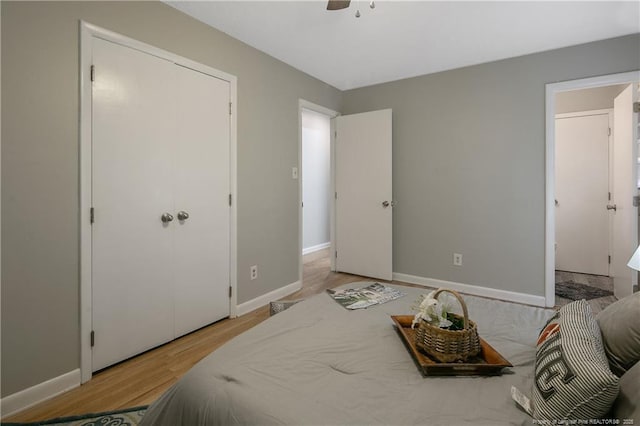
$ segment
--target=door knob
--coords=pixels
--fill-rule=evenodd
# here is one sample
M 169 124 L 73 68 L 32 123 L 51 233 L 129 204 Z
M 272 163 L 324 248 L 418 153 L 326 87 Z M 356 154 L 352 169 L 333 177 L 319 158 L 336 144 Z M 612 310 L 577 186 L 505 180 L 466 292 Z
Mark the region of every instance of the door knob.
M 183 211 L 179 211 L 177 214 L 177 217 L 179 221 L 184 221 L 189 218 L 189 214 L 187 212 Z
M 383 207 L 385 208 L 389 207 L 390 204 L 389 201 L 383 201 L 382 204 Z
M 172 215 L 168 213 L 163 213 L 161 217 L 161 221 L 164 223 L 168 223 L 172 221 L 173 221 L 174 218 L 173 215 Z
M 612 210 L 617 211 L 617 205 L 615 204 L 611 205 L 609 204 L 606 206 L 607 210 Z

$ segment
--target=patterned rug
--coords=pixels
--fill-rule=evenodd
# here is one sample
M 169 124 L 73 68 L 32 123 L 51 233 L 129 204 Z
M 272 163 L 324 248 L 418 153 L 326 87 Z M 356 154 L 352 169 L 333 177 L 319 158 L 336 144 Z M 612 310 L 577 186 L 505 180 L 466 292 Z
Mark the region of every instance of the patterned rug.
M 588 300 L 614 295 L 611 291 L 605 290 L 585 284 L 577 283 L 573 281 L 567 281 L 565 282 L 560 282 L 555 284 L 555 292 L 557 296 L 572 300 L 579 300 L 583 299 Z
M 69 417 L 63 417 L 39 422 L 23 423 L 1 423 L 2 426 L 31 426 L 46 425 L 69 426 L 137 426 L 140 422 L 148 406 L 140 406 L 121 410 L 99 413 L 93 413 L 84 415 Z

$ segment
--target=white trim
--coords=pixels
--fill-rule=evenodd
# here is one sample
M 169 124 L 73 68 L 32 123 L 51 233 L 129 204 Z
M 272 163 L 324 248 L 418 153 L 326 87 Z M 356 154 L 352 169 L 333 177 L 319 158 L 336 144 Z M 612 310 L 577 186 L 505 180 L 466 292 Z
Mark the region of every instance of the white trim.
M 331 244 L 329 253 L 330 259 L 330 270 L 336 272 L 336 256 L 337 252 L 336 241 L 336 163 L 336 143 L 337 137 L 336 116 L 330 120 L 330 192 L 333 196 L 330 195 L 330 242 Z
M 560 113 L 555 115 L 556 120 L 557 119 L 572 118 L 599 115 L 604 115 L 611 114 L 614 109 L 610 108 L 608 109 L 588 110 L 566 113 Z
M 555 116 L 555 103 L 556 95 L 561 92 L 575 90 L 613 85 L 628 83 L 640 80 L 640 71 L 629 72 L 547 84 L 545 89 L 545 217 L 545 302 L 547 307 L 553 307 L 555 303 Z
M 240 316 L 266 305 L 270 302 L 280 299 L 294 293 L 302 288 L 302 281 L 297 281 L 285 286 L 238 305 L 236 309 L 237 315 Z
M 80 59 L 79 63 L 80 109 L 79 142 L 80 190 L 80 263 L 80 360 L 81 382 L 85 383 L 92 378 L 92 357 L 90 341 L 92 325 L 91 242 L 91 225 L 89 221 L 89 211 L 92 197 L 91 190 L 92 165 L 91 157 L 92 111 L 90 69 L 92 62 L 92 41 L 94 37 L 139 50 L 170 61 L 180 65 L 229 82 L 230 86 L 231 117 L 230 122 L 230 174 L 229 189 L 232 196 L 232 204 L 230 208 L 229 253 L 230 257 L 229 276 L 232 295 L 229 301 L 229 309 L 230 317 L 237 317 L 237 163 L 237 77 L 178 55 L 91 24 L 80 20 Z
M 545 307 L 545 297 L 528 294 L 472 285 L 429 278 L 393 272 L 393 280 L 396 281 L 420 285 L 433 288 L 440 288 L 442 287 L 455 290 L 470 295 L 478 296 L 541 307 Z
M 307 101 L 303 99 L 299 99 L 299 107 L 302 108 L 326 115 L 332 118 L 340 115 L 340 113 L 320 105 Z
M 0 399 L 0 412 L 4 418 L 31 407 L 35 405 L 79 386 L 81 378 L 80 369 L 76 369 L 69 372 L 36 385 Z
M 331 119 L 340 115 L 341 113 L 313 103 L 303 99 L 299 99 L 298 106 L 298 164 L 299 176 L 303 176 L 302 163 L 302 110 L 305 109 L 326 115 Z M 299 262 L 298 267 L 298 279 L 302 283 L 303 275 L 303 257 L 304 253 L 303 244 L 303 219 L 302 202 L 303 196 L 302 179 L 298 179 L 298 243 Z M 333 261 L 335 259 L 334 230 L 335 217 L 334 216 L 334 197 L 330 197 L 330 245 L 331 271 L 335 268 Z M 333 120 L 331 120 L 331 125 L 330 132 L 331 136 L 330 159 L 331 168 L 330 173 L 331 185 L 330 190 L 333 194 L 335 191 L 334 166 L 334 133 Z
M 331 241 L 324 243 L 309 247 L 302 250 L 302 254 L 305 255 L 313 253 L 327 248 L 331 247 Z
M 80 104 L 79 137 L 79 151 L 80 181 L 79 185 L 80 201 L 80 353 L 81 382 L 84 383 L 91 379 L 92 373 L 92 355 L 90 337 L 92 326 L 92 287 L 91 278 L 92 274 L 91 249 L 92 245 L 89 212 L 92 203 L 91 180 L 92 175 L 91 144 L 92 123 L 91 125 L 92 109 L 90 70 L 92 59 L 92 49 L 93 27 L 80 20 Z
M 237 315 L 237 215 L 238 194 L 237 187 L 237 113 L 238 109 L 237 80 L 236 76 L 230 76 L 230 92 L 231 110 L 229 142 L 230 144 L 229 158 L 230 164 L 230 191 L 232 198 L 230 209 L 230 230 L 229 253 L 230 257 L 229 272 L 230 285 L 232 290 L 232 295 L 230 301 L 230 317 L 234 319 Z

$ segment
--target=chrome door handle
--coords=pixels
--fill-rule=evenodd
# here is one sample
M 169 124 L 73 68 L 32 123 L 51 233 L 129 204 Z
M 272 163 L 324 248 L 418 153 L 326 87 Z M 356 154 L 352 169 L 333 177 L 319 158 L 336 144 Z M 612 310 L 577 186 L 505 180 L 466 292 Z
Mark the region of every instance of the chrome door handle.
M 617 205 L 615 204 L 611 205 L 609 204 L 606 206 L 607 210 L 612 210 L 617 211 Z
M 184 221 L 188 219 L 189 218 L 189 214 L 187 212 L 183 211 L 179 211 L 177 214 L 177 217 L 179 221 Z
M 163 213 L 161 217 L 161 221 L 164 223 L 168 223 L 172 221 L 173 221 L 174 218 L 173 215 L 172 215 L 168 213 Z

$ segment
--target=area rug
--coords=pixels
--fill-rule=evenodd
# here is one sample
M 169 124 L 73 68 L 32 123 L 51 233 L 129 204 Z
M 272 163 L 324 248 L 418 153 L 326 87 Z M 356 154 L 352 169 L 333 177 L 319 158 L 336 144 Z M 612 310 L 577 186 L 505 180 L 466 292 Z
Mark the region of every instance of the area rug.
M 1 423 L 2 426 L 31 426 L 46 425 L 69 426 L 138 426 L 148 406 L 141 406 L 132 408 L 100 413 L 94 413 L 69 417 L 62 417 L 39 422 L 23 423 Z
M 555 284 L 555 292 L 557 296 L 572 300 L 583 300 L 581 299 L 589 300 L 613 295 L 612 291 L 605 290 L 585 284 L 577 283 L 573 281 L 567 281 L 565 282 L 560 282 Z

